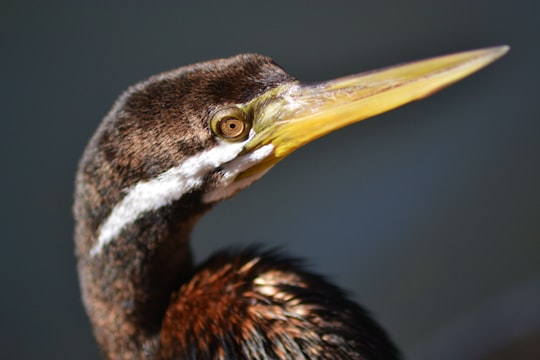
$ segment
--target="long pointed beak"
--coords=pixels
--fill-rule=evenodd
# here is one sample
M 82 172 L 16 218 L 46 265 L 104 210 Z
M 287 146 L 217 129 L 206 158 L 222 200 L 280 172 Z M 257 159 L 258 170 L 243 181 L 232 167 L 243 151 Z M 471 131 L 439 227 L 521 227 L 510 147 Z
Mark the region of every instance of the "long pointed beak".
M 253 128 L 255 135 L 245 146 L 245 151 L 249 152 L 268 144 L 273 144 L 274 154 L 247 172 L 259 171 L 271 166 L 301 146 L 333 131 L 430 95 L 439 90 L 479 70 L 502 56 L 510 49 L 506 46 L 495 47 L 458 53 L 399 65 L 315 84 L 290 83 L 271 90 L 246 105 L 254 113 Z

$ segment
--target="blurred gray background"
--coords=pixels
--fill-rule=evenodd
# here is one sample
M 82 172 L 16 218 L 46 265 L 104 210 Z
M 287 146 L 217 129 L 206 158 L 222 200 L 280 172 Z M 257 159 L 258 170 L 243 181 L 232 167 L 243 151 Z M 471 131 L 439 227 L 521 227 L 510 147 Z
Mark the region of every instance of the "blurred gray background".
M 74 170 L 87 141 L 121 90 L 152 74 L 195 62 L 249 51 L 269 55 L 296 77 L 305 81 L 319 81 L 397 63 L 462 50 L 504 44 L 512 45 L 511 53 L 488 68 L 430 98 L 345 129 L 301 149 L 236 198 L 220 205 L 201 221 L 192 237 L 198 260 L 220 247 L 253 242 L 281 246 L 292 254 L 306 258 L 311 267 L 350 291 L 353 297 L 370 309 L 389 331 L 409 359 L 446 360 L 540 359 L 540 113 L 538 104 L 540 76 L 540 4 L 537 0 L 521 1 L 329 1 L 131 2 L 15 1 L 0 1 L 0 66 L 1 171 L 0 347 L 3 359 L 96 359 L 99 355 L 80 301 L 73 253 L 71 208 Z

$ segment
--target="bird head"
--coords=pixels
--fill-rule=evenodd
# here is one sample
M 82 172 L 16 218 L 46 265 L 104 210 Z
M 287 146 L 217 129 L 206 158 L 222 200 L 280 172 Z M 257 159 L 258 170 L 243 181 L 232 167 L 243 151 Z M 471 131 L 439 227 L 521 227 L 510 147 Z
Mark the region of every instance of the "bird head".
M 112 240 L 140 219 L 166 208 L 175 207 L 181 213 L 201 213 L 209 206 L 236 193 L 258 179 L 274 165 L 301 146 L 330 132 L 426 96 L 476 71 L 504 54 L 507 47 L 497 47 L 444 56 L 400 65 L 320 83 L 304 84 L 286 73 L 267 56 L 248 54 L 189 66 L 155 76 L 130 88 L 121 96 L 103 122 L 91 141 L 80 164 L 77 182 L 75 213 L 85 231 L 94 234 L 88 241 L 92 254 L 100 252 Z

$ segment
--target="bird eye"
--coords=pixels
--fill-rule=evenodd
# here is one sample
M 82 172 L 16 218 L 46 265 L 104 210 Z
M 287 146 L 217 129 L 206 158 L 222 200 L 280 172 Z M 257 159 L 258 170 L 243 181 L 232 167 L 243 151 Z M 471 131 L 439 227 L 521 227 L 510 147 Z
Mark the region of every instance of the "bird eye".
M 212 115 L 210 119 L 210 127 L 215 135 L 229 141 L 241 141 L 247 138 L 251 125 L 247 115 L 243 110 L 236 107 L 228 107 L 226 108 L 221 108 Z

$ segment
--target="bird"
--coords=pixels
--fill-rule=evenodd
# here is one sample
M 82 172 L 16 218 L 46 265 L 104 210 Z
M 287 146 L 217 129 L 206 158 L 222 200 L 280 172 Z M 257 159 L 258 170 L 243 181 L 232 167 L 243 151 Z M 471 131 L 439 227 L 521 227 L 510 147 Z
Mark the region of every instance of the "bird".
M 431 58 L 317 83 L 303 83 L 287 73 L 269 57 L 256 54 L 244 54 L 182 67 L 150 77 L 122 92 L 87 144 L 77 169 L 73 209 L 75 249 L 82 300 L 103 357 L 109 359 L 334 359 L 391 360 L 402 358 L 400 352 L 388 334 L 367 310 L 350 299 L 348 294 L 320 275 L 306 269 L 301 261 L 278 250 L 255 246 L 221 250 L 200 264 L 195 264 L 190 245 L 190 234 L 198 220 L 217 203 L 230 198 L 260 178 L 275 165 L 303 145 L 336 130 L 429 95 L 469 75 L 499 58 L 508 51 L 508 46 L 497 46 Z M 234 231 L 223 230 L 223 236 L 234 237 Z

